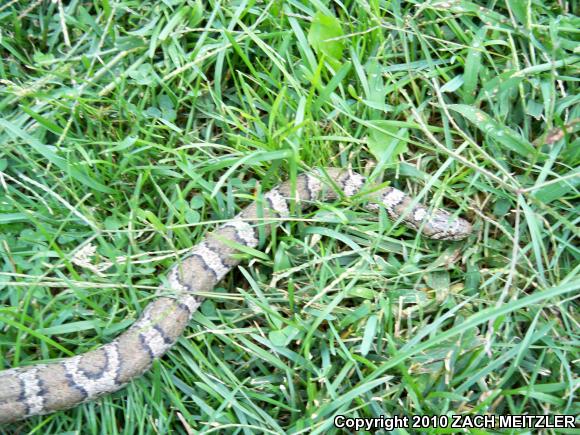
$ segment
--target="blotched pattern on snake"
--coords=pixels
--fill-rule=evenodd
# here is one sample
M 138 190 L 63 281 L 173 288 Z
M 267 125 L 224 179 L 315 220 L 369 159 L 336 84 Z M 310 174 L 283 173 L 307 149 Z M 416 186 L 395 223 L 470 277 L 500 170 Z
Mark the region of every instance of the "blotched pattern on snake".
M 263 199 L 250 204 L 232 220 L 210 233 L 170 270 L 167 277 L 173 296 L 160 296 L 149 303 L 138 320 L 125 332 L 113 341 L 89 352 L 53 363 L 11 369 L 0 372 L 0 423 L 7 423 L 31 416 L 44 414 L 73 407 L 81 403 L 118 390 L 147 370 L 155 359 L 163 355 L 178 339 L 202 301 L 198 293 L 210 291 L 239 261 L 236 256 L 235 244 L 254 248 L 258 246 L 257 225 L 263 224 L 266 219 L 289 217 L 291 200 L 301 205 L 318 201 L 336 200 L 340 192 L 347 196 L 358 194 L 366 180 L 355 172 L 329 168 L 297 176 L 294 185 L 286 181 L 264 195 Z M 372 193 L 371 202 L 385 207 L 388 214 L 393 220 L 400 220 L 431 238 L 441 240 L 460 240 L 471 234 L 471 225 L 466 221 L 443 210 L 432 210 L 420 204 L 415 204 L 412 198 L 395 188 L 389 187 Z M 271 225 L 263 225 L 265 235 L 271 230 Z

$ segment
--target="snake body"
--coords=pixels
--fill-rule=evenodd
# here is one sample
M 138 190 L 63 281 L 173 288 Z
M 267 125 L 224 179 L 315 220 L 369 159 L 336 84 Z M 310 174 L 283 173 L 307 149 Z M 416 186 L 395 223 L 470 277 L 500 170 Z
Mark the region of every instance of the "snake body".
M 157 297 L 147 305 L 139 319 L 126 331 L 113 341 L 86 353 L 54 362 L 4 370 L 0 372 L 0 424 L 11 422 L 28 417 L 71 408 L 81 403 L 118 390 L 146 371 L 155 359 L 161 357 L 178 339 L 202 301 L 198 293 L 210 291 L 227 273 L 239 263 L 236 246 L 256 247 L 259 243 L 257 225 L 268 219 L 288 217 L 291 200 L 299 206 L 317 200 L 326 201 L 336 199 L 341 191 L 346 197 L 359 193 L 366 180 L 358 173 L 332 168 L 298 175 L 293 183 L 286 181 L 264 195 L 262 200 L 251 203 L 234 218 L 207 235 L 169 270 L 164 288 L 169 286 L 172 295 Z M 373 192 L 371 202 L 383 205 L 391 219 L 402 221 L 430 238 L 442 240 L 460 240 L 471 233 L 471 224 L 443 210 L 426 208 L 401 191 L 390 187 Z M 263 225 L 263 234 L 267 236 L 271 230 L 271 225 Z

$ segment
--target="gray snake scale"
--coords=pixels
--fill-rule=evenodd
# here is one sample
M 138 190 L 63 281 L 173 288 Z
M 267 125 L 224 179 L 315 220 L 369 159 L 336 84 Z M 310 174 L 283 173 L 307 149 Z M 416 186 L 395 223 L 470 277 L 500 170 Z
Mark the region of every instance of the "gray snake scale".
M 186 327 L 192 315 L 200 305 L 203 299 L 196 293 L 210 291 L 239 261 L 235 245 L 243 245 L 254 248 L 259 245 L 256 226 L 268 219 L 288 217 L 290 198 L 297 204 L 336 199 L 340 190 L 346 197 L 358 193 L 366 182 L 363 177 L 351 171 L 329 168 L 299 175 L 293 186 L 287 181 L 265 194 L 263 200 L 252 203 L 231 220 L 209 234 L 170 269 L 167 279 L 172 296 L 159 296 L 147 305 L 139 319 L 126 331 L 113 341 L 86 353 L 47 364 L 39 364 L 0 371 L 0 424 L 73 407 L 81 403 L 118 390 L 143 373 L 176 342 Z M 471 233 L 471 224 L 443 210 L 431 210 L 413 201 L 407 194 L 388 186 L 373 193 L 370 202 L 384 205 L 390 218 L 402 221 L 431 238 L 441 240 L 461 240 Z M 271 225 L 264 225 L 263 230 L 266 237 L 271 230 Z

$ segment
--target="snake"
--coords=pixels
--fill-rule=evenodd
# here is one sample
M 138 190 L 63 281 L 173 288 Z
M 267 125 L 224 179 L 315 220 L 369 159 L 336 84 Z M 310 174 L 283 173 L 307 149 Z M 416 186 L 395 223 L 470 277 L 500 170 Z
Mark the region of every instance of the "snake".
M 245 248 L 255 248 L 270 235 L 275 223 L 283 221 L 306 205 L 321 201 L 335 201 L 343 197 L 351 197 L 360 193 L 367 182 L 365 177 L 350 169 L 320 168 L 297 174 L 292 181 L 286 181 L 264 194 L 254 196 L 255 200 L 244 208 L 234 217 L 207 234 L 169 269 L 161 286 L 164 290 L 155 295 L 132 325 L 112 341 L 85 353 L 47 363 L 38 363 L 0 371 L 0 424 L 9 423 L 33 416 L 69 409 L 83 403 L 117 391 L 147 371 L 155 359 L 162 357 L 176 342 L 203 301 L 200 293 L 210 292 L 226 274 L 240 263 Z M 452 241 L 464 239 L 472 233 L 472 225 L 466 220 L 445 210 L 434 207 L 426 207 L 409 195 L 393 187 L 380 185 L 374 190 L 369 190 L 369 208 L 384 207 L 390 219 L 400 222 L 432 239 Z

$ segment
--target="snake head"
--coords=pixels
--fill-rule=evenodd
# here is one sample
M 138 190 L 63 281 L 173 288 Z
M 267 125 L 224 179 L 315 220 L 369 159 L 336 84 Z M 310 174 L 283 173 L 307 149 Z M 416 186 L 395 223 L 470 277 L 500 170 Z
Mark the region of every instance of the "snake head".
M 456 241 L 464 239 L 470 235 L 473 231 L 471 223 L 464 219 L 453 215 L 445 210 L 437 209 L 426 219 L 422 228 L 423 232 L 427 237 L 438 240 L 451 240 Z

